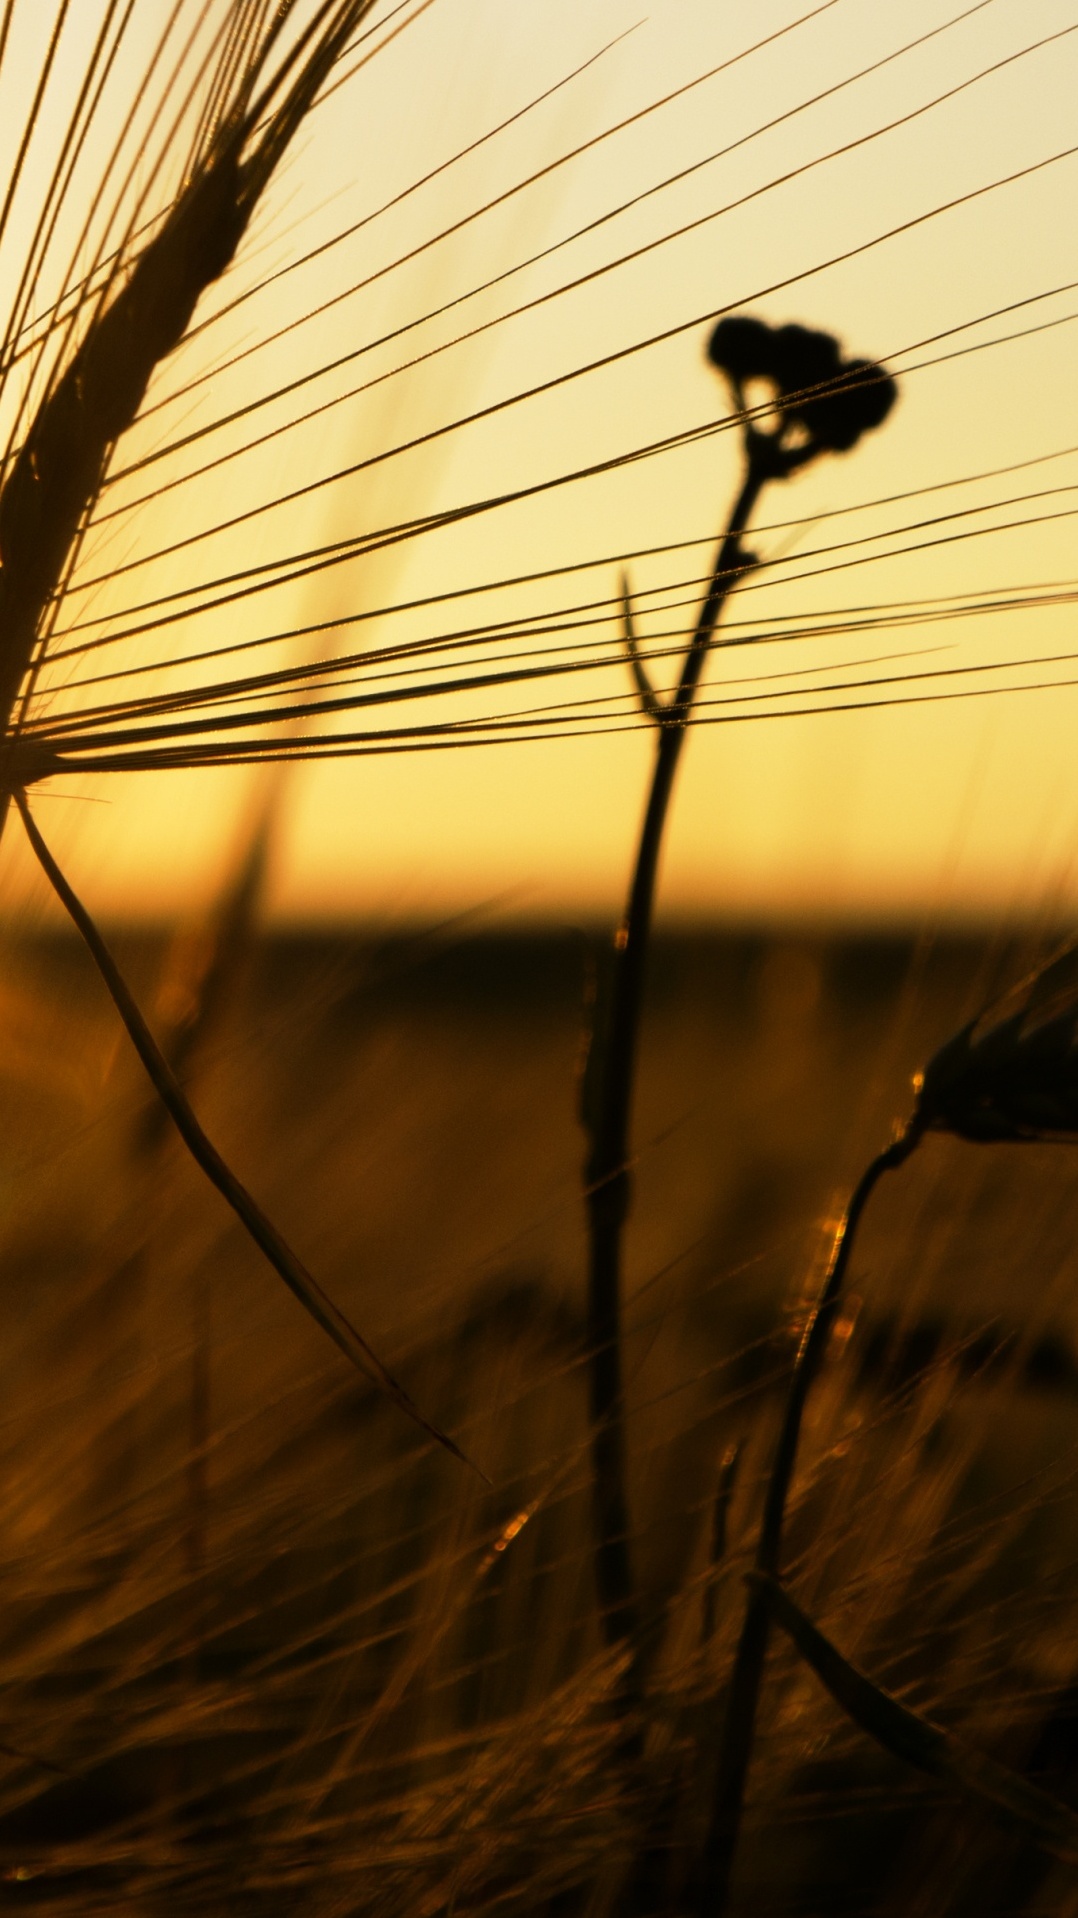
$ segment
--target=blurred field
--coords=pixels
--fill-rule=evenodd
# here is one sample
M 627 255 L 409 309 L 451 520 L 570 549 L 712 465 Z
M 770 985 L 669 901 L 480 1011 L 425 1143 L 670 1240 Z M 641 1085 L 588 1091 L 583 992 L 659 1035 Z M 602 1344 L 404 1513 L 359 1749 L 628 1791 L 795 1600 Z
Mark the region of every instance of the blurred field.
M 41 1910 L 686 1912 L 744 1560 L 796 1315 L 842 1192 L 907 1107 L 909 1076 L 927 1053 L 1034 954 L 996 940 L 685 935 L 657 946 L 641 1064 L 627 1341 L 635 1542 L 651 1651 L 646 1775 L 621 1776 L 589 1578 L 577 1073 L 592 942 L 581 933 L 494 937 L 451 929 L 391 938 L 269 938 L 238 960 L 184 1070 L 206 1126 L 321 1280 L 417 1398 L 489 1473 L 492 1489 L 430 1447 L 356 1378 L 259 1261 L 157 1119 L 88 959 L 68 940 L 6 941 L 0 971 L 4 1085 L 0 1462 L 5 1491 L 0 1612 L 0 1855 L 4 1904 Z M 1078 1791 L 1073 1614 L 1078 1396 L 1074 1156 L 1065 1148 L 990 1149 L 934 1140 L 876 1201 L 857 1254 L 853 1301 L 812 1415 L 790 1564 L 799 1598 L 852 1657 L 1001 1757 Z M 752 1912 L 1070 1911 L 1073 1879 L 876 1753 L 779 1649 L 738 1895 Z M 181 1033 L 197 996 L 197 934 L 116 943 L 160 1031 Z M 719 1458 L 732 1438 L 747 1440 L 726 1561 L 708 1566 Z

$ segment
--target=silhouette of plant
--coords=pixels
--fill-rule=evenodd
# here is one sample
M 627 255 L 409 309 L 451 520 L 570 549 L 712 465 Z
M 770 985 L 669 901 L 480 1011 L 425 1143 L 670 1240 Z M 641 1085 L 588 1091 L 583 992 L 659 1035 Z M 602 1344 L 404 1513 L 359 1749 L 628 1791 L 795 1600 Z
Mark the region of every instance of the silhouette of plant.
M 62 300 L 35 341 L 39 366 L 46 362 L 45 389 L 9 450 L 0 491 L 0 805 L 14 800 L 41 868 L 89 948 L 156 1092 L 188 1149 L 284 1282 L 341 1350 L 426 1432 L 459 1456 L 458 1448 L 429 1422 L 305 1267 L 210 1143 L 87 909 L 67 883 L 30 811 L 26 790 L 59 764 L 55 746 L 27 726 L 33 690 L 46 660 L 59 600 L 118 441 L 137 420 L 154 373 L 185 339 L 201 297 L 229 268 L 272 179 L 375 0 L 330 0 L 305 21 L 292 0 L 270 12 L 258 5 L 242 4 L 217 42 L 209 79 L 209 106 L 199 123 L 179 190 L 148 235 L 140 229 Z M 18 334 L 5 345 L 9 365 L 21 356 Z M 47 216 L 33 246 L 47 245 Z
M 624 642 L 643 712 L 657 730 L 655 761 L 627 901 L 598 1000 L 582 1091 L 582 1118 L 590 1141 L 585 1170 L 589 1247 L 588 1323 L 596 1586 L 604 1637 L 612 1647 L 632 1638 L 638 1622 L 630 1543 L 621 1352 L 622 1239 L 630 1198 L 630 1120 L 641 1005 L 660 853 L 673 785 L 700 680 L 727 597 L 747 571 L 761 563 L 742 543 L 749 521 L 768 482 L 787 479 L 825 452 L 851 450 L 863 434 L 884 422 L 897 396 L 894 382 L 882 367 L 863 360 L 844 360 L 836 338 L 796 324 L 775 328 L 751 315 L 720 318 L 709 339 L 708 357 L 727 382 L 741 430 L 745 476 L 720 540 L 713 571 L 672 688 L 664 697 L 653 687 L 636 639 L 628 584 L 624 589 Z M 766 382 L 766 399 L 752 404 L 748 383 Z
M 1078 947 L 1070 945 L 959 1030 L 936 1052 L 916 1080 L 914 1112 L 861 1175 L 835 1233 L 823 1283 L 801 1338 L 771 1469 L 742 1630 L 734 1662 L 716 1776 L 714 1808 L 697 1889 L 700 1917 L 724 1910 L 739 1833 L 744 1792 L 754 1739 L 758 1701 L 771 1624 L 777 1620 L 846 1710 L 887 1749 L 1024 1819 L 1043 1844 L 1072 1860 L 1078 1856 L 1078 1824 L 1069 1810 L 975 1754 L 961 1755 L 939 1731 L 889 1699 L 850 1666 L 798 1610 L 781 1587 L 783 1528 L 807 1398 L 824 1358 L 861 1219 L 881 1176 L 905 1163 L 930 1132 L 944 1132 L 973 1143 L 1078 1143 Z

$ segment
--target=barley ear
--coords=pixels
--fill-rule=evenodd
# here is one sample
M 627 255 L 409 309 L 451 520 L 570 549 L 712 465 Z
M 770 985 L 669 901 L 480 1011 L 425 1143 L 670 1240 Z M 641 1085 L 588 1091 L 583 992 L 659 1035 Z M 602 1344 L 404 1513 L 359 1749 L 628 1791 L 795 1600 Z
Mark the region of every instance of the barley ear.
M 181 342 L 202 292 L 226 271 L 246 227 L 250 210 L 243 198 L 240 154 L 235 136 L 227 138 L 181 193 L 158 232 L 140 254 L 122 287 L 93 319 L 71 359 L 38 408 L 4 478 L 0 500 L 0 730 L 7 731 L 11 709 L 29 664 L 44 614 L 57 591 L 75 541 L 97 495 L 113 445 L 135 420 L 155 369 Z
M 136 419 L 156 368 L 181 344 L 199 300 L 230 266 L 261 196 L 372 0 L 324 0 L 256 98 L 251 97 L 289 12 L 287 2 L 264 31 L 223 107 L 220 121 L 153 236 L 130 263 L 125 258 L 62 371 L 53 380 L 7 465 L 0 493 L 0 737 L 10 734 L 12 711 L 35 654 L 45 615 L 58 594 L 71 555 L 100 491 L 114 444 Z
M 1072 1142 L 1078 1139 L 1078 947 L 1069 945 L 982 1012 L 937 1050 L 918 1081 L 918 1111 L 926 1128 L 948 1131 L 972 1142 Z

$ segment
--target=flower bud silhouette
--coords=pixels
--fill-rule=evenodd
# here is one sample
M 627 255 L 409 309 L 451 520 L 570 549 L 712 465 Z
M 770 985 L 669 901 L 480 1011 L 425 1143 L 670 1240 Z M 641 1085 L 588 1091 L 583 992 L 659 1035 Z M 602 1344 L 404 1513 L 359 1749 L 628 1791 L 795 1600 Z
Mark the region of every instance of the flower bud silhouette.
M 797 324 L 789 324 L 772 331 L 772 358 L 779 390 L 785 395 L 828 382 L 838 375 L 841 362 L 838 342 L 832 335 Z
M 807 399 L 795 409 L 822 450 L 846 451 L 854 446 L 863 433 L 877 426 L 886 418 L 896 397 L 895 383 L 879 365 L 859 359 L 845 362 L 833 389 Z
M 748 315 L 726 316 L 718 322 L 710 337 L 707 352 L 712 363 L 732 380 L 741 381 L 756 377 L 775 377 L 774 331 L 764 322 Z
M 780 423 L 773 432 L 756 437 L 770 442 L 774 477 L 790 473 L 823 451 L 848 452 L 865 432 L 883 423 L 897 396 L 896 384 L 883 367 L 863 359 L 844 360 L 836 337 L 794 322 L 775 328 L 751 315 L 732 315 L 718 321 L 708 343 L 708 358 L 731 383 L 739 410 L 744 410 L 742 384 L 751 379 L 767 379 L 776 389 Z

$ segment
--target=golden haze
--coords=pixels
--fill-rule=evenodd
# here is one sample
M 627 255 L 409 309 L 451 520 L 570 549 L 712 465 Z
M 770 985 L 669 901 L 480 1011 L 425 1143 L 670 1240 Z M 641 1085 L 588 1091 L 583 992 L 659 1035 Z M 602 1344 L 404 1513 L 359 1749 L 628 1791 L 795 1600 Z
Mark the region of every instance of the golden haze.
M 687 754 L 664 868 L 664 909 L 687 916 L 1066 910 L 1075 900 L 1074 609 L 1065 603 L 954 620 L 924 619 L 781 641 L 774 634 L 858 608 L 1002 593 L 1073 578 L 1078 475 L 1074 289 L 956 334 L 949 330 L 1067 282 L 1077 158 L 1063 158 L 834 265 L 833 257 L 1072 145 L 1078 34 L 1034 46 L 1074 24 L 1060 0 L 949 10 L 922 0 L 899 11 L 845 0 L 398 265 L 393 263 L 480 204 L 618 120 L 810 11 L 781 0 L 736 21 L 706 0 L 666 0 L 645 20 L 621 0 L 526 9 L 478 0 L 438 0 L 317 114 L 216 304 L 374 210 L 624 32 L 625 38 L 541 106 L 302 270 L 277 281 L 176 355 L 153 392 L 166 403 L 119 448 L 115 467 L 413 320 L 642 194 L 637 204 L 462 305 L 114 486 L 103 505 L 148 500 L 91 535 L 70 605 L 72 619 L 99 619 L 271 555 L 539 481 L 722 414 L 727 400 L 703 358 L 707 312 L 731 305 L 823 326 L 899 370 L 902 403 L 883 432 L 767 498 L 757 549 L 777 562 L 738 596 L 730 616 L 762 641 L 712 663 L 709 693 L 774 694 L 741 707 L 710 705 Z M 309 918 L 447 913 L 487 900 L 524 917 L 612 911 L 622 889 L 651 745 L 643 724 L 534 744 L 353 759 L 289 770 L 280 808 L 271 887 L 274 912 Z M 555 566 L 711 535 L 737 482 L 732 435 L 567 486 L 238 604 L 212 630 L 230 642 Z M 211 895 L 269 775 L 240 771 L 88 778 L 42 791 L 39 814 L 86 894 L 106 911 L 152 917 Z M 618 588 L 614 561 L 593 569 L 270 648 L 273 663 L 324 645 L 343 649 L 611 597 Z M 166 543 L 698 315 L 702 322 L 662 344 L 378 464 L 162 560 L 131 564 Z M 686 625 L 693 589 L 708 547 L 633 562 L 645 634 Z M 401 362 L 694 221 L 686 235 L 410 369 Z M 600 631 L 610 662 L 582 690 L 621 699 L 627 685 L 613 616 Z M 4 899 L 41 898 L 13 832 L 3 846 Z M 257 432 L 265 443 L 154 498 L 158 485 Z M 877 709 L 872 701 L 1047 682 L 1047 689 Z M 128 646 L 197 649 L 208 623 L 193 617 Z M 220 362 L 291 320 L 296 328 L 230 369 Z M 886 63 L 767 131 L 757 129 L 879 61 Z M 300 426 L 295 413 L 388 375 Z M 735 149 L 656 193 L 647 190 L 723 146 Z M 1046 329 L 955 358 L 959 349 L 1048 322 Z M 72 661 L 50 685 L 55 702 L 86 666 Z M 557 679 L 530 703 L 575 697 L 578 687 Z M 303 315 L 375 274 L 318 320 Z M 681 606 L 648 615 L 648 590 Z M 191 393 L 191 372 L 218 368 Z

